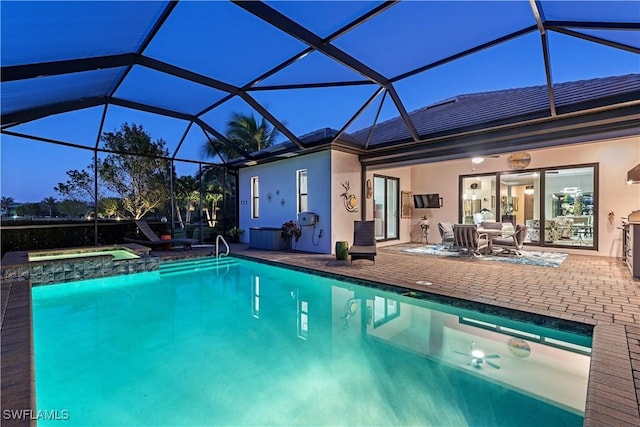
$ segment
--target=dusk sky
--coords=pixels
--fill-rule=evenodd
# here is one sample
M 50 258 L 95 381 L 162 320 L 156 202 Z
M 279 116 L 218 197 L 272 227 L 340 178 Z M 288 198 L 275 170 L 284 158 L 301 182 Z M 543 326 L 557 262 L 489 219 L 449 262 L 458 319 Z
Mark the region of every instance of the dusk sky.
M 333 44 L 389 78 L 535 23 L 528 1 L 490 3 L 448 2 L 420 2 L 424 13 L 416 14 L 416 5 L 399 4 L 334 41 Z M 143 54 L 240 87 L 308 46 L 230 3 L 181 2 Z M 119 53 L 100 50 L 92 51 L 92 46 L 106 46 L 147 31 L 137 27 L 133 16 L 155 16 L 163 6 L 148 2 L 68 2 L 63 7 L 38 9 L 44 3 L 9 4 L 2 2 L 2 51 L 0 56 L 3 66 L 64 59 L 86 51 L 85 57 Z M 456 95 L 546 84 L 539 32 L 533 32 L 394 84 L 408 112 Z M 93 152 L 1 134 L 1 157 L 0 194 L 20 202 L 36 202 L 50 196 L 61 199 L 52 187 L 66 180 L 66 170 L 86 168 L 92 161 Z M 340 129 L 378 87 L 374 84 L 360 86 L 250 92 L 253 97 L 298 136 L 326 127 Z M 553 83 L 640 72 L 639 55 L 549 31 Z M 114 96 L 196 114 L 226 94 L 221 91 L 190 83 L 141 66 L 135 66 Z M 52 116 L 13 127 L 11 131 L 92 147 L 96 144 L 103 106 Z M 268 2 L 273 7 L 324 38 L 379 2 L 329 2 L 318 8 L 318 2 Z M 258 83 L 264 85 L 362 80 L 361 76 L 315 51 L 286 69 Z M 116 131 L 123 122 L 142 124 L 154 140 L 164 138 L 172 155 L 189 124 L 184 121 L 109 105 L 103 131 Z M 585 18 L 612 18 L 640 22 L 640 12 L 636 1 L 610 3 L 592 2 L 594 10 L 581 10 Z M 232 112 L 255 113 L 245 102 L 235 98 L 202 117 L 223 134 Z M 193 126 L 176 157 L 202 160 L 201 147 L 206 138 L 200 128 Z M 370 126 L 380 104 L 378 99 L 346 132 Z M 73 88 L 66 76 L 42 77 L 42 86 L 54 81 L 61 94 Z M 390 100 L 386 98 L 379 122 L 399 115 Z M 195 173 L 198 166 L 191 164 L 176 164 L 179 175 Z M 93 71 L 98 85 L 118 69 Z M 565 13 L 559 2 L 542 2 L 549 5 L 548 15 Z M 634 46 L 640 46 L 638 30 L 624 34 Z M 77 8 L 83 8 L 90 20 L 77 25 Z M 30 93 L 30 97 L 53 96 L 50 90 Z M 1 96 L 17 87 L 3 82 Z

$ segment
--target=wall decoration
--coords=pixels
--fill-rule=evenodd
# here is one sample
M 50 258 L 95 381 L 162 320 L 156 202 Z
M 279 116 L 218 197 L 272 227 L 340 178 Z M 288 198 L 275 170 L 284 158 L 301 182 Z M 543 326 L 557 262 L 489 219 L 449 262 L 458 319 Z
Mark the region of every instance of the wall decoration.
M 401 191 L 401 218 L 411 218 L 411 192 Z
M 345 191 L 339 196 L 343 197 L 343 201 L 346 209 L 349 212 L 357 212 L 358 208 L 356 196 L 353 194 L 349 194 L 350 186 L 349 180 L 342 184 Z
M 371 179 L 367 179 L 366 184 L 366 198 L 369 199 L 372 197 L 373 193 L 372 184 Z
M 507 159 L 508 166 L 512 169 L 524 169 L 530 164 L 531 158 L 530 154 L 526 152 L 517 152 L 510 155 Z

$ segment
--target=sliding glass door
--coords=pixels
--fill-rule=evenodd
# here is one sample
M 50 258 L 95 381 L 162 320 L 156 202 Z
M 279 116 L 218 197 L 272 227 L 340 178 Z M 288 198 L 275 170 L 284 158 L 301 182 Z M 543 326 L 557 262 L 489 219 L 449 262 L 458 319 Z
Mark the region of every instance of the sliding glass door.
M 495 221 L 516 224 L 523 224 L 528 227 L 524 242 L 544 246 L 570 246 L 576 248 L 597 249 L 597 187 L 598 173 L 597 164 L 561 167 L 460 177 L 461 199 L 460 222 L 470 224 Z
M 374 209 L 375 231 L 377 240 L 399 239 L 399 179 L 396 178 L 374 175 Z
M 597 216 L 596 177 L 597 169 L 593 166 L 550 169 L 544 172 L 545 191 L 544 195 L 545 205 L 545 240 L 555 245 L 576 247 L 595 248 L 597 241 Z

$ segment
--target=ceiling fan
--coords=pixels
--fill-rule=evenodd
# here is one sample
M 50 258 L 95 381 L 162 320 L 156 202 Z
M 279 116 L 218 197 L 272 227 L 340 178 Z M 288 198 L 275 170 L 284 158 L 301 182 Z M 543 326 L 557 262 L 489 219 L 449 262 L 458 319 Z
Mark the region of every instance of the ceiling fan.
M 470 354 L 457 351 L 454 351 L 455 353 L 467 356 L 472 359 L 466 364 L 475 367 L 473 368 L 481 369 L 483 364 L 487 364 L 495 369 L 500 369 L 500 366 L 486 359 L 493 359 L 500 358 L 500 355 L 496 354 L 491 354 L 487 355 L 481 350 L 474 348 L 474 345 L 472 343 L 472 349 Z

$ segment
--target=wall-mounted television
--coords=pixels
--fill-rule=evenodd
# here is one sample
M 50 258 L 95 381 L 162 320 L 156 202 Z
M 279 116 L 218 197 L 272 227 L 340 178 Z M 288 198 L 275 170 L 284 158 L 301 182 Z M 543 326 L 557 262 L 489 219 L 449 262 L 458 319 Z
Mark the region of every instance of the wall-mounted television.
M 442 207 L 442 199 L 437 192 L 434 194 L 413 194 L 414 204 L 414 209 L 429 209 L 438 208 Z

